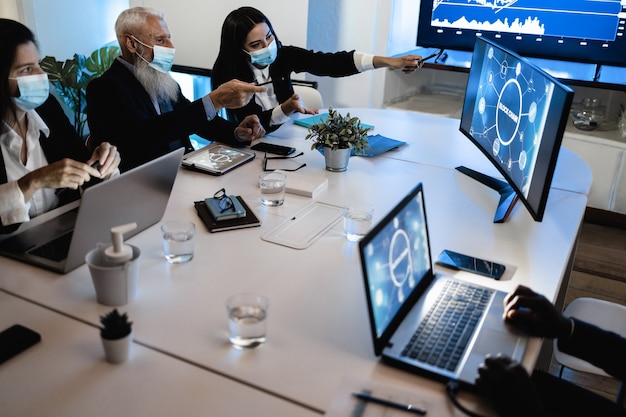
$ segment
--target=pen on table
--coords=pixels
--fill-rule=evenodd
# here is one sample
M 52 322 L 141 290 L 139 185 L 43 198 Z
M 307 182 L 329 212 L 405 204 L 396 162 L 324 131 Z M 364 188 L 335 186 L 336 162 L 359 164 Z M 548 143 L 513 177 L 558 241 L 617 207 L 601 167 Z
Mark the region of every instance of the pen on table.
M 362 393 L 353 393 L 353 396 L 357 398 L 366 402 L 370 402 L 382 405 L 388 407 L 404 411 L 415 414 L 424 415 L 426 414 L 426 410 L 416 407 L 410 404 L 403 404 L 399 403 L 389 400 L 372 396 L 368 394 Z

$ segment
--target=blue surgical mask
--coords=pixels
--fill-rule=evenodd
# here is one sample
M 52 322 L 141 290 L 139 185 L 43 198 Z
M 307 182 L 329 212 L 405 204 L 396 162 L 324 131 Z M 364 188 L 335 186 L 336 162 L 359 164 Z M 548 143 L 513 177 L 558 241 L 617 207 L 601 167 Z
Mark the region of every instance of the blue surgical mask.
M 23 76 L 15 78 L 10 78 L 17 80 L 20 97 L 11 97 L 15 105 L 24 111 L 30 111 L 42 105 L 47 99 L 49 95 L 49 83 L 47 73 L 33 75 Z
M 148 65 L 157 70 L 164 73 L 168 73 L 171 69 L 174 61 L 175 52 L 175 48 L 164 47 L 157 45 L 153 46 L 147 45 L 137 39 L 133 36 L 134 39 L 142 45 L 149 48 L 153 49 L 153 58 L 152 62 L 148 62 L 143 56 L 138 53 L 137 54 L 141 59 L 148 63 Z
M 257 65 L 263 67 L 267 66 L 273 63 L 277 56 L 277 46 L 276 41 L 273 41 L 265 48 L 252 52 L 244 51 L 249 54 L 253 65 Z

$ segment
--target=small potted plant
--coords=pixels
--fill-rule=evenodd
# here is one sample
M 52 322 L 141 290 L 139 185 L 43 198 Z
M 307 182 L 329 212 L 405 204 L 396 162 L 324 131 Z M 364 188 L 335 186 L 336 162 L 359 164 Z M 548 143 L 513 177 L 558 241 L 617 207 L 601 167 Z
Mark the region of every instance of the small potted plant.
M 330 171 L 340 172 L 346 170 L 352 150 L 353 148 L 355 155 L 362 155 L 365 149 L 369 148 L 367 134 L 367 132 L 372 128 L 363 126 L 358 117 L 351 117 L 349 112 L 345 117 L 330 107 L 328 117 L 323 121 L 313 125 L 308 128 L 308 133 L 305 139 L 309 139 L 313 141 L 311 149 L 323 149 L 324 154 L 326 161 L 326 169 Z
M 126 313 L 121 315 L 116 308 L 108 313 L 100 317 L 100 321 L 102 325 L 100 333 L 107 361 L 111 363 L 122 363 L 128 359 L 132 342 L 132 322 L 128 322 L 128 317 Z

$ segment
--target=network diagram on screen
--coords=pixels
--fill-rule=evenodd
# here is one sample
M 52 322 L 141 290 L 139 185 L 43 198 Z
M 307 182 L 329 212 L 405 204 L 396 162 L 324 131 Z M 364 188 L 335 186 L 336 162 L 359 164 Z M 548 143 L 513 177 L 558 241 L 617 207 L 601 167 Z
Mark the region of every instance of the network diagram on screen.
M 490 149 L 494 157 L 507 172 L 524 195 L 527 196 L 547 117 L 549 105 L 555 85 L 545 77 L 537 73 L 535 68 L 491 46 L 487 46 L 487 52 L 483 59 L 480 80 L 471 124 L 470 133 L 486 151 Z
M 409 296 L 430 268 L 430 257 L 424 209 L 420 194 L 418 194 L 385 227 L 366 247 L 366 266 L 368 273 L 370 285 L 369 289 L 372 302 L 377 334 L 380 336 L 398 310 L 405 298 Z

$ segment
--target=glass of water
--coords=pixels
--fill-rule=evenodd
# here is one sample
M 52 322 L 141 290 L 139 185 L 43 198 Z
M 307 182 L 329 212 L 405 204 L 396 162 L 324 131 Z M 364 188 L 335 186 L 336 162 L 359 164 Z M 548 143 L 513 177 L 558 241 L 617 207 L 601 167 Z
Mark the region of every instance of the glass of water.
M 193 258 L 194 252 L 195 224 L 190 221 L 184 221 L 175 220 L 164 222 L 161 227 L 163 239 L 163 244 L 165 257 L 168 262 L 174 264 L 184 263 L 189 261 Z
M 283 204 L 284 200 L 286 181 L 286 176 L 284 173 L 274 172 L 270 172 L 259 175 L 259 184 L 261 192 L 261 204 L 268 206 L 279 206 Z
M 267 313 L 269 302 L 267 298 L 261 295 L 248 293 L 243 293 L 231 296 L 226 303 L 228 315 L 229 329 L 229 340 L 235 347 L 242 348 L 252 348 L 258 346 L 266 341 L 267 319 Z
M 347 239 L 355 242 L 361 240 L 369 231 L 371 227 L 374 209 L 372 206 L 365 204 L 356 204 L 344 209 L 344 214 L 343 218 L 344 224 L 344 233 Z

